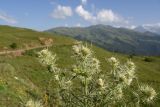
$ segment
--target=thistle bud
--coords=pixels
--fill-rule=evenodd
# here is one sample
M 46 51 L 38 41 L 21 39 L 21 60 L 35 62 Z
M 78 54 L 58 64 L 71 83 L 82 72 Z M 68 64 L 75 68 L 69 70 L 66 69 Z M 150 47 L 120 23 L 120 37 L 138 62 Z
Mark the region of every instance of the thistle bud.
M 100 77 L 98 80 L 98 84 L 100 87 L 104 87 L 104 82 Z
M 89 48 L 82 46 L 82 54 L 85 55 L 90 55 L 91 54 L 91 50 Z
M 59 75 L 55 75 L 55 80 L 59 81 Z

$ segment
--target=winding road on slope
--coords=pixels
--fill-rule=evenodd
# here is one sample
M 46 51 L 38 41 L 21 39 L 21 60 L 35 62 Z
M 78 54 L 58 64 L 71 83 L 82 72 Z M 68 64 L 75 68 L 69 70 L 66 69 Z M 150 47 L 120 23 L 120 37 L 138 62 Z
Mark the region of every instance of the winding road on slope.
M 42 48 L 51 47 L 53 45 L 43 45 L 45 46 L 40 46 L 32 47 L 25 49 L 12 50 L 0 51 L 0 55 L 13 54 L 19 53 L 23 53 L 29 50 Z

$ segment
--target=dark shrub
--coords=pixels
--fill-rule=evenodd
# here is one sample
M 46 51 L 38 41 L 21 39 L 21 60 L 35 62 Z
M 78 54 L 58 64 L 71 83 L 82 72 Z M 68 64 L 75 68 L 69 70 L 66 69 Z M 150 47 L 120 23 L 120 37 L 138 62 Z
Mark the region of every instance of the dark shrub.
M 13 49 L 16 49 L 17 48 L 17 44 L 15 43 L 13 43 L 9 46 Z
M 145 57 L 143 60 L 146 62 L 153 62 L 153 59 L 149 57 Z
M 36 56 L 36 54 L 35 50 L 29 50 L 25 52 L 24 55 L 32 56 Z

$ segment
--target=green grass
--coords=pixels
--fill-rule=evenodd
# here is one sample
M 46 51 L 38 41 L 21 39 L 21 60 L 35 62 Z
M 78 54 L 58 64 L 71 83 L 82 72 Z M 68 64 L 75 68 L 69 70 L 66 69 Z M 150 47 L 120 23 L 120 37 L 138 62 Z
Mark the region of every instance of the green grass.
M 46 71 L 48 70 L 47 69 L 39 63 L 37 58 L 36 57 L 35 53 L 41 50 L 42 49 L 37 49 L 35 50 L 31 50 L 27 52 L 24 56 L 14 57 L 8 55 L 6 56 L 0 56 L 0 103 L 0 107 L 4 107 L 8 105 L 9 103 L 9 107 L 17 107 L 17 106 L 31 98 L 35 98 L 35 99 L 39 98 L 42 93 L 47 85 L 45 81 L 48 81 L 48 77 L 50 76 Z M 139 77 L 139 81 L 143 83 L 147 83 L 155 88 L 157 92 L 160 92 L 160 57 L 151 57 L 153 61 L 149 62 L 145 62 L 143 57 L 133 56 L 132 61 L 136 63 L 137 69 L 137 76 Z M 57 54 L 57 63 L 60 68 L 65 68 L 69 70 L 67 71 L 70 71 L 72 66 L 75 62 L 75 61 L 72 56 L 72 45 L 74 44 L 74 40 L 73 39 L 60 36 L 56 35 L 52 35 L 46 34 L 47 36 L 52 37 L 54 41 L 54 45 L 48 49 Z M 96 57 L 100 60 L 103 73 L 109 72 L 110 67 L 106 60 L 106 58 L 108 58 L 112 56 L 114 56 L 119 59 L 123 62 L 127 60 L 130 57 L 127 55 L 119 54 L 106 51 L 103 49 L 99 48 L 95 46 L 90 47 L 92 48 Z M 45 35 L 45 33 L 37 32 L 30 30 L 26 30 L 22 29 L 23 33 L 22 33 L 22 37 L 18 37 L 20 38 L 27 42 L 34 41 L 32 42 L 37 41 L 38 44 L 37 37 L 41 36 Z M 0 39 L 0 42 L 1 46 L 6 46 L 7 46 L 11 43 L 10 38 L 10 37 L 15 38 L 15 37 L 16 36 L 12 35 L 12 32 L 16 34 L 21 32 L 21 30 L 16 28 L 12 31 L 12 28 L 8 28 L 8 30 L 0 31 L 0 35 L 0 37 L 3 37 L 3 35 L 1 35 L 2 32 L 6 32 L 9 36 L 4 37 L 7 39 Z M 20 45 L 24 42 L 20 41 L 19 42 Z M 24 32 L 27 32 L 25 36 L 25 34 L 23 35 Z M 18 79 L 17 81 L 15 78 L 16 76 Z M 0 27 L 1 30 L 4 27 Z M 18 42 L 18 41 L 14 41 L 14 42 Z M 4 44 L 2 45 L 2 41 Z M 2 98 L 3 100 L 2 102 L 1 100 Z

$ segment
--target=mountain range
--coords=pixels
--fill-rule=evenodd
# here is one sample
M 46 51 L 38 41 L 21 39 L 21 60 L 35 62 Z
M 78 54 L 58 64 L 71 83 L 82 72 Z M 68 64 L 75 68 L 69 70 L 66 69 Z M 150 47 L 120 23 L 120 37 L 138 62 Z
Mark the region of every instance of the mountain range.
M 142 32 L 138 31 L 135 30 L 135 29 L 117 28 L 107 25 L 91 25 L 93 26 L 85 27 L 59 27 L 47 30 L 45 32 L 51 33 L 55 33 L 64 35 L 75 38 L 75 39 L 80 40 L 86 41 L 92 43 L 105 49 L 110 51 L 128 54 L 143 55 L 156 55 L 154 56 L 160 55 L 160 36 L 159 34 L 148 31 L 147 30 Z
M 144 33 L 145 32 L 151 32 L 157 34 L 159 34 L 160 36 L 160 24 L 151 25 L 147 24 L 149 25 L 143 25 L 135 27 L 134 30 L 140 32 Z

